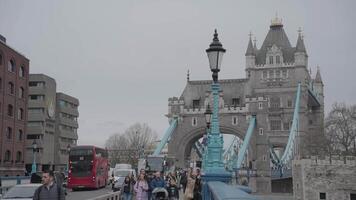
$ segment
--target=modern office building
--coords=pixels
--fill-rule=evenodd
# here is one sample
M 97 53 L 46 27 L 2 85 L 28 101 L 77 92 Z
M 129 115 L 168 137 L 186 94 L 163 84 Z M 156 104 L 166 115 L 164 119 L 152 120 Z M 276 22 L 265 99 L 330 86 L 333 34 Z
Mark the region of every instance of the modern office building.
M 77 120 L 79 115 L 78 108 L 79 104 L 79 100 L 71 96 L 67 95 L 63 93 L 57 93 L 56 96 L 56 128 L 55 141 L 57 141 L 55 148 L 58 151 L 55 155 L 55 170 L 62 171 L 67 169 L 68 157 L 68 153 L 71 146 L 75 146 L 77 144 L 78 136 L 77 132 L 78 124 Z
M 62 93 L 56 93 L 56 81 L 52 78 L 43 74 L 30 74 L 29 82 L 28 125 L 26 152 L 26 170 L 30 173 L 33 162 L 35 162 L 39 171 L 48 169 L 57 170 L 64 170 L 64 166 L 66 166 L 68 161 L 68 150 L 72 145 L 76 145 L 78 124 L 77 122 L 79 101 L 76 99 Z M 36 152 L 35 161 L 34 158 L 34 152 Z M 57 166 L 63 166 L 61 168 Z
M 11 47 L 6 42 L 6 38 L 0 35 L 0 176 L 24 175 L 24 152 L 27 115 L 27 109 L 29 69 L 29 59 Z

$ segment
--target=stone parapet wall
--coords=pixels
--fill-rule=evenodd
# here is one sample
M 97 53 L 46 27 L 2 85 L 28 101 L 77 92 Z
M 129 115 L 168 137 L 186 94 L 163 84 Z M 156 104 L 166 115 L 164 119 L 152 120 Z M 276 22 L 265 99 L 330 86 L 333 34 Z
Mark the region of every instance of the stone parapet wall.
M 318 159 L 316 156 L 312 159 L 293 160 L 293 182 L 294 200 L 320 200 L 320 193 L 326 193 L 326 199 L 349 200 L 350 198 L 350 194 L 356 194 L 356 161 L 355 157 L 348 157 L 344 159 L 336 159 L 335 157 L 330 159 Z

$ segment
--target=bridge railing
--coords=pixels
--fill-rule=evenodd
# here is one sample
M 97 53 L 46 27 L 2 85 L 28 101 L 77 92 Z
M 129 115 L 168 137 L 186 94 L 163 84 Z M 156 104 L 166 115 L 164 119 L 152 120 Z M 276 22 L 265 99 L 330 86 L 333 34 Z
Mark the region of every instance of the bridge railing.
M 232 199 L 239 200 L 257 200 L 257 198 L 249 194 L 242 189 L 232 185 L 229 185 L 223 182 L 216 181 L 212 181 L 207 183 L 208 185 L 208 196 L 203 198 L 205 199 L 214 200 L 228 200 Z
M 108 194 L 107 194 L 96 197 L 89 199 L 87 200 L 120 200 L 120 192 L 113 192 Z

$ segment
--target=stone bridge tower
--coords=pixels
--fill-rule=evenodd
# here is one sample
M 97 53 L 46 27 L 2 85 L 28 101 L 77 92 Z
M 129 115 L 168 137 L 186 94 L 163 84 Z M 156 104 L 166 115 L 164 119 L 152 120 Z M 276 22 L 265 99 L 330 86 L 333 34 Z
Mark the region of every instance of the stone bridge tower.
M 248 160 L 253 166 L 257 173 L 257 177 L 250 181 L 251 186 L 259 193 L 271 193 L 271 165 L 269 149 L 273 147 L 278 154 L 282 154 L 287 143 L 293 115 L 297 86 L 300 81 L 302 87 L 299 124 L 294 150 L 294 154 L 296 159 L 320 152 L 317 141 L 322 137 L 324 112 L 323 85 L 319 68 L 315 78 L 312 78 L 308 70 L 308 57 L 301 32 L 299 32 L 295 48 L 291 46 L 280 19 L 276 18 L 272 22 L 267 35 L 260 49 L 252 41 L 250 36 L 246 53 L 246 78 L 240 79 L 223 79 L 219 81 L 221 87 L 219 105 L 220 129 L 222 134 L 231 134 L 243 139 L 247 130 L 249 119 L 252 115 L 256 115 L 256 126 L 250 143 Z M 205 134 L 206 128 L 204 114 L 207 104 L 212 105 L 211 80 L 188 80 L 184 90 L 180 97 L 173 97 L 168 99 L 168 118 L 178 117 L 178 124 L 171 137 L 168 147 L 168 154 L 176 158 L 178 167 L 186 167 L 193 144 Z M 313 98 L 308 89 L 312 87 L 319 95 Z

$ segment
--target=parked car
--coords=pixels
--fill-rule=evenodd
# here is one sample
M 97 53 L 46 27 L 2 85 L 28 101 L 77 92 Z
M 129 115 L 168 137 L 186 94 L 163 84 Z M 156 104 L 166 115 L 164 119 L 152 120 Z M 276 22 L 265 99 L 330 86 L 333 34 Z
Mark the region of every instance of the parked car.
M 41 186 L 43 184 L 19 184 L 21 185 L 16 185 L 12 187 L 6 192 L 4 196 L 2 196 L 2 199 L 11 200 L 32 200 L 35 192 L 37 188 Z

